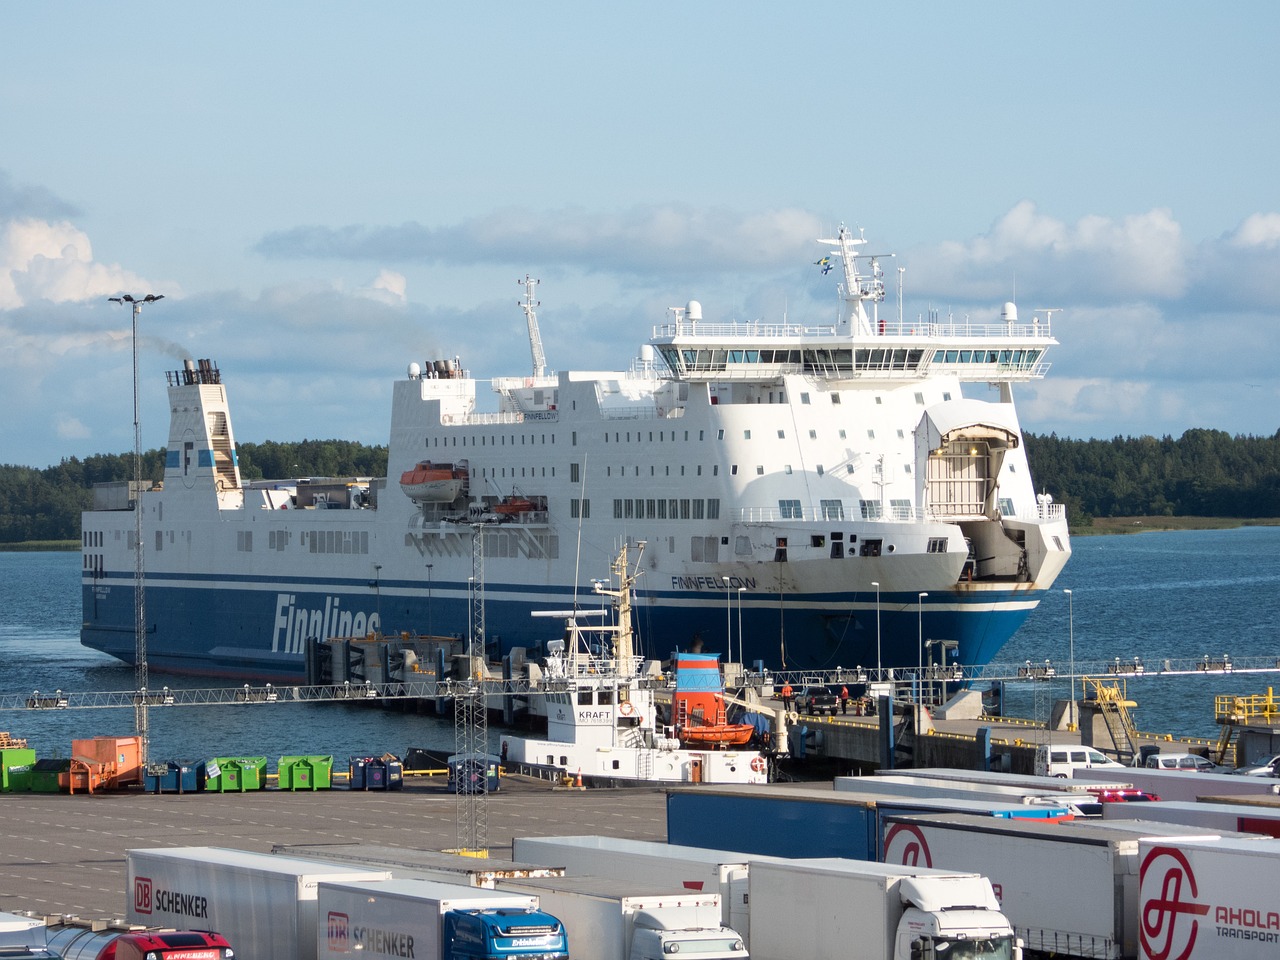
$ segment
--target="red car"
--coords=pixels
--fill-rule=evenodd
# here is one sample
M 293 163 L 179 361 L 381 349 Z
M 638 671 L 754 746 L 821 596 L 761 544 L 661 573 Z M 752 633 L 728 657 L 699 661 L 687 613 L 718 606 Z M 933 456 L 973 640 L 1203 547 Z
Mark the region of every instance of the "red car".
M 1093 794 L 1100 803 L 1117 802 L 1137 802 L 1158 801 L 1162 799 L 1156 794 L 1138 789 L 1104 789 Z
M 67 960 L 232 960 L 236 954 L 221 935 L 205 931 L 141 930 L 123 933 L 118 930 L 94 930 L 79 926 L 67 925 L 49 929 L 48 947 Z

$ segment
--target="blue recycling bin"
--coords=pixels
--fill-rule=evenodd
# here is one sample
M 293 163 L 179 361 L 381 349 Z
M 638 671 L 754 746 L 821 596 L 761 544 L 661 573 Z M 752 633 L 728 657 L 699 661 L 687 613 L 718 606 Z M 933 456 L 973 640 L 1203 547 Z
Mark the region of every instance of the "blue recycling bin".
M 391 757 L 351 757 L 350 763 L 349 789 L 380 790 L 401 789 L 403 785 L 403 765 L 399 760 Z
M 174 761 L 169 761 L 163 764 L 148 765 L 145 776 L 145 790 L 155 793 L 174 792 L 179 794 L 204 790 L 204 764 Z

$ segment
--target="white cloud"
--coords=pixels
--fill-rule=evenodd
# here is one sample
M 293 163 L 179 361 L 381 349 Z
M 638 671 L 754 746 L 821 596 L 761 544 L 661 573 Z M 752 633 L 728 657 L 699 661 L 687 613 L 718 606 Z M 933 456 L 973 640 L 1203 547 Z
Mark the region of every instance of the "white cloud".
M 1263 247 L 1274 248 L 1280 245 L 1280 213 L 1257 213 L 1248 217 L 1228 240 L 1231 245 L 1242 248 L 1255 247 Z
M 905 263 L 912 291 L 930 297 L 988 301 L 1009 298 L 1015 291 L 1028 291 L 1038 298 L 1070 299 L 1074 302 L 1103 302 L 1135 298 L 1174 300 L 1187 288 L 1186 256 L 1180 226 L 1166 208 L 1118 218 L 1089 215 L 1071 225 L 1038 212 L 1034 204 L 1024 200 L 995 222 L 987 233 L 962 241 L 951 241 L 911 252 Z
M 830 231 L 819 218 L 807 211 L 785 208 L 745 214 L 726 209 L 671 204 L 635 207 L 617 214 L 602 214 L 571 208 L 548 212 L 506 209 L 439 228 L 412 222 L 394 226 L 301 227 L 267 234 L 257 245 L 258 252 L 277 258 L 309 258 L 438 263 L 469 266 L 489 262 L 525 263 L 534 261 L 545 266 L 569 266 L 586 272 L 601 271 L 631 276 L 712 273 L 745 269 L 780 269 L 799 262 L 814 249 L 814 239 Z
M 24 217 L 0 223 L 0 309 L 11 309 L 43 300 L 55 303 L 83 301 L 149 285 L 137 275 L 116 265 L 107 265 L 93 262 L 91 242 L 84 232 L 65 222 L 50 222 Z
M 407 281 L 404 275 L 394 271 L 383 269 L 379 273 L 370 286 L 361 290 L 361 294 L 371 299 L 391 305 L 403 305 L 406 301 Z
M 65 440 L 82 440 L 87 439 L 93 434 L 80 418 L 64 414 L 55 418 L 54 429 L 58 437 Z

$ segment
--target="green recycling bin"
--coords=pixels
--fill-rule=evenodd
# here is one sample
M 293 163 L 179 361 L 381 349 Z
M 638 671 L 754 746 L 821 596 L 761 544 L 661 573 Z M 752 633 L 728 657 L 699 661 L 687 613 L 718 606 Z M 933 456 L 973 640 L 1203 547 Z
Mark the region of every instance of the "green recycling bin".
M 280 756 L 277 770 L 278 774 L 278 787 L 282 790 L 310 790 L 329 789 L 331 785 L 333 756 L 312 755 L 308 756 Z
M 36 758 L 34 749 L 24 748 L 2 748 L 0 752 L 0 792 L 24 792 L 31 790 L 31 777 Z
M 265 757 L 216 757 L 206 765 L 206 790 L 216 792 L 243 792 L 261 790 L 264 784 L 267 761 Z
M 34 792 L 51 793 L 60 793 L 64 788 L 63 779 L 68 778 L 71 762 L 69 758 L 42 758 L 36 760 L 31 771 L 30 789 Z

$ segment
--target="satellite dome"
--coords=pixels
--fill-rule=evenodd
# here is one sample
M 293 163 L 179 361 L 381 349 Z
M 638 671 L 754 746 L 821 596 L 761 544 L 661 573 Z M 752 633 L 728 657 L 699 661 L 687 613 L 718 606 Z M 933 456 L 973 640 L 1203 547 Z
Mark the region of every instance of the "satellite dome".
M 686 318 L 691 321 L 700 321 L 702 318 L 702 308 L 700 302 L 695 300 L 690 300 L 686 307 Z
M 1016 304 L 1011 301 L 1004 303 L 1001 312 L 1001 320 L 1005 322 L 1016 322 L 1018 318 Z
M 410 362 L 408 366 L 408 377 L 411 379 L 418 379 L 421 375 L 421 370 L 420 365 L 416 362 Z

